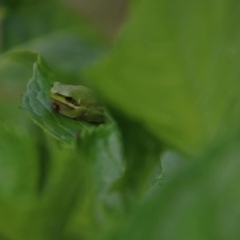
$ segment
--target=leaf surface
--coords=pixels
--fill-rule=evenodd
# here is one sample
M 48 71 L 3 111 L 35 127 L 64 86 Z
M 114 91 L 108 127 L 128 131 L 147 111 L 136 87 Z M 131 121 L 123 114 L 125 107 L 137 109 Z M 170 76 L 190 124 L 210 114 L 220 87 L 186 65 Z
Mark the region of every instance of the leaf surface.
M 134 7 L 119 40 L 112 52 L 103 62 L 87 73 L 88 77 L 93 79 L 102 93 L 110 103 L 121 109 L 130 116 L 142 122 L 157 136 L 186 153 L 196 155 L 223 136 L 233 133 L 238 125 L 240 104 L 239 99 L 239 87 L 240 68 L 238 67 L 240 46 L 240 31 L 238 27 L 240 15 L 240 3 L 235 0 L 228 1 L 186 0 L 182 1 L 178 0 L 169 1 L 165 0 L 143 0 L 134 2 Z

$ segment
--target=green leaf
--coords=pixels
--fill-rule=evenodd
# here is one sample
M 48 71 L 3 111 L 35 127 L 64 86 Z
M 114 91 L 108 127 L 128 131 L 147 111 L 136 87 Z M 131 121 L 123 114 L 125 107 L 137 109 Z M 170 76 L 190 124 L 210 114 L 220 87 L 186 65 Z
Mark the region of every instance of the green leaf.
M 54 77 L 52 73 L 48 69 L 39 55 L 37 55 L 37 59 L 33 67 L 33 77 L 29 82 L 27 86 L 27 91 L 22 97 L 22 108 L 27 112 L 34 122 L 40 126 L 54 137 L 61 141 L 69 143 L 69 144 L 73 142 L 75 138 L 79 135 L 82 130 L 85 129 L 89 130 L 92 125 L 88 123 L 83 121 L 78 121 L 67 118 L 61 115 L 56 111 L 52 107 L 51 100 L 49 96 L 49 92 L 53 82 L 54 82 Z
M 85 191 L 86 197 L 84 202 L 79 202 L 68 225 L 66 232 L 67 237 L 72 236 L 74 240 L 78 236 L 82 236 L 84 230 L 88 240 L 89 239 L 95 239 L 99 234 L 99 232 L 106 228 L 110 228 L 114 223 L 115 218 L 123 213 L 123 206 L 121 193 L 114 188 L 115 183 L 122 177 L 124 169 L 122 147 L 118 130 L 114 125 L 105 126 L 104 125 L 93 129 L 89 132 L 85 131 L 82 135 L 82 139 L 78 140 L 77 146 L 79 157 L 84 162 L 82 170 L 84 171 L 86 178 L 85 182 L 87 183 Z
M 99 89 L 108 101 L 121 109 L 130 116 L 140 121 L 157 136 L 186 153 L 195 155 L 206 149 L 209 144 L 233 132 L 238 125 L 239 113 L 239 84 L 240 70 L 238 66 L 240 45 L 240 31 L 238 25 L 240 18 L 240 6 L 237 0 L 224 1 L 192 0 L 175 0 L 171 1 L 163 0 L 142 0 L 135 3 L 128 22 L 123 30 L 122 34 L 111 55 L 100 64 L 87 73 L 89 78 L 93 79 Z
M 34 239 L 38 240 L 43 239 L 59 239 L 62 237 L 65 225 L 71 215 L 80 194 L 79 187 L 85 185 L 83 173 L 81 172 L 82 166 L 76 151 L 74 152 L 72 148 L 52 146 L 49 157 L 49 166 L 54 167 L 47 178 L 44 187 L 39 188 L 39 184 L 41 180 L 41 165 L 38 150 L 43 150 L 43 148 L 39 149 L 32 137 L 23 131 L 18 130 L 11 126 L 0 127 L 1 138 L 0 139 L 1 156 L 0 160 L 1 170 L 0 203 L 0 232 L 6 239 L 27 240 Z M 46 139 L 42 139 L 44 145 Z M 84 199 L 84 193 L 80 196 Z
M 20 135 L 15 135 L 15 127 L 7 127 L 8 132 L 5 135 L 5 130 L 0 128 L 1 137 L 0 140 L 0 145 L 3 155 L 0 159 L 2 182 L 0 189 L 0 233 L 9 238 L 18 240 L 43 239 L 59 239 L 63 237 L 78 239 L 91 239 L 102 229 L 103 222 L 111 220 L 113 215 L 122 211 L 122 205 L 119 193 L 112 191 L 112 187 L 117 180 L 122 176 L 124 169 L 122 158 L 122 148 L 119 138 L 119 134 L 115 125 L 109 124 L 83 131 L 82 137 L 78 139 L 78 145 L 66 145 L 53 141 L 53 138 L 46 138 L 39 127 L 33 125 L 29 131 L 30 135 L 26 135 L 25 131 Z M 13 143 L 16 147 L 12 148 Z
M 37 1 L 28 0 L 26 1 L 22 1 L 18 8 L 9 8 L 5 16 L 4 21 L 1 28 L 2 32 L 2 47 L 5 51 L 10 49 L 20 44 L 40 36 L 56 31 L 64 29 L 72 29 L 77 28 L 86 23 L 77 13 L 71 10 L 63 3 L 56 0 L 35 2 Z
M 75 74 L 79 75 L 84 68 L 88 67 L 104 55 L 106 51 L 106 47 L 96 34 L 91 33 L 90 29 L 85 30 L 81 27 L 81 31 L 63 31 L 55 32 L 51 34 L 43 36 L 28 42 L 18 47 L 20 49 L 24 48 L 30 50 L 37 51 L 43 56 L 54 71 L 60 74 L 67 74 L 73 78 Z
M 93 161 L 93 172 L 96 185 L 97 194 L 98 198 L 103 202 L 106 197 L 106 203 L 110 204 L 115 205 L 114 199 L 112 200 L 107 198 L 114 192 L 111 189 L 113 185 L 122 175 L 125 168 L 123 164 L 123 152 L 122 145 L 120 139 L 120 134 L 115 124 L 106 126 L 103 125 L 93 130 L 90 134 L 86 133 L 83 143 L 82 140 L 79 144 L 79 153 L 85 156 L 86 161 Z
M 83 165 L 80 169 L 83 169 L 82 187 L 80 190 L 81 200 L 77 202 L 75 211 L 67 226 L 66 235 L 81 236 L 87 236 L 92 234 L 91 229 L 103 224 L 98 222 L 98 217 L 106 219 L 122 209 L 122 205 L 119 193 L 112 191 L 113 184 L 122 176 L 124 169 L 123 163 L 122 148 L 119 133 L 116 124 L 109 118 L 108 123 L 97 126 L 91 124 L 83 121 L 78 121 L 70 119 L 61 115 L 54 110 L 51 105 L 51 101 L 48 95 L 54 77 L 44 62 L 40 55 L 37 55 L 37 60 L 34 64 L 34 76 L 29 82 L 27 88 L 27 92 L 23 94 L 22 101 L 22 106 L 28 113 L 34 122 L 57 139 L 64 143 L 68 143 L 71 147 L 75 148 Z M 75 145 L 77 139 L 80 143 Z M 49 173 L 50 177 L 53 173 Z
M 123 152 L 122 145 L 120 139 L 120 134 L 115 124 L 111 125 L 100 125 L 99 127 L 91 129 L 91 131 L 84 131 L 82 134 L 82 139 L 79 138 L 77 146 L 79 154 L 88 164 L 92 166 L 92 178 L 94 181 L 96 191 L 96 195 L 99 201 L 105 202 L 105 204 L 110 204 L 108 207 L 112 207 L 110 205 L 115 205 L 114 201 L 111 202 L 111 196 L 115 192 L 112 189 L 113 184 L 122 176 L 126 166 L 123 165 Z
M 10 202 L 15 201 L 21 205 L 21 197 L 24 202 L 25 194 L 34 190 L 38 184 L 37 180 L 39 175 L 37 171 L 36 163 L 37 159 L 37 152 L 34 143 L 24 130 L 20 129 L 13 125 L 4 123 L 6 124 L 2 124 L 0 129 L 1 135 L 0 141 L 1 155 L 0 161 L 1 167 L 1 188 L 1 196 L 5 196 L 7 199 L 9 196 L 14 197 L 7 200 Z M 15 200 L 19 197 L 19 201 Z M 31 171 L 28 170 L 31 169 Z
M 140 123 L 126 117 L 119 112 L 115 111 L 114 116 L 117 121 L 120 130 L 122 135 L 122 139 L 125 159 L 126 166 L 126 170 L 123 177 L 119 183 L 119 186 L 122 192 L 127 205 L 131 204 L 135 204 L 135 200 L 141 198 L 151 186 L 151 179 L 156 171 L 161 174 L 161 168 L 160 155 L 164 149 L 163 144 L 154 136 L 145 129 Z
M 0 141 L 1 154 L 0 163 L 1 167 L 0 206 L 0 231 L 2 235 L 8 237 L 17 233 L 12 232 L 19 232 L 24 223 L 26 216 L 26 212 L 30 211 L 31 205 L 35 198 L 35 190 L 38 186 L 38 180 L 39 176 L 37 166 L 36 149 L 33 142 L 25 132 L 14 128 L 14 126 L 4 126 L 2 125 L 0 129 L 1 136 Z M 15 231 L 12 231 L 13 227 Z
M 4 54 L 0 55 L 0 81 L 1 89 L 6 89 L 10 92 L 14 92 L 15 97 L 20 94 L 25 86 L 28 79 L 30 79 L 32 75 L 32 66 L 37 57 L 37 53 L 33 54 L 30 50 L 41 53 L 51 67 L 55 74 L 57 79 L 61 79 L 61 82 L 69 84 L 85 84 L 82 76 L 82 70 L 92 64 L 104 54 L 106 50 L 106 48 L 95 35 L 93 37 L 90 30 L 83 30 L 81 27 L 81 33 L 76 33 L 72 31 L 63 31 L 55 33 L 35 39 L 15 48 L 11 51 Z M 10 100 L 17 99 L 11 97 Z
M 239 185 L 240 177 L 239 173 L 240 169 L 240 163 L 239 159 L 240 155 L 239 147 L 240 141 L 239 137 L 230 141 L 225 141 L 206 155 L 186 168 L 181 170 L 172 180 L 167 182 L 160 192 L 151 198 L 145 201 L 144 204 L 136 209 L 135 213 L 124 223 L 122 228 L 110 237 L 105 239 L 124 240 L 122 239 L 143 240 L 147 239 L 152 240 L 162 239 L 167 240 L 177 239 L 179 240 L 190 239 L 240 239 L 240 234 L 238 222 L 240 215 L 240 194 Z

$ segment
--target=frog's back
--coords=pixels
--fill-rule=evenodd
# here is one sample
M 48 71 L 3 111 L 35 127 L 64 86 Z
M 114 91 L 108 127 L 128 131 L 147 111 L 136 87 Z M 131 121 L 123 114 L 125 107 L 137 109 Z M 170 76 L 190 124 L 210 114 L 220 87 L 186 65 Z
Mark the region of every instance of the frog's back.
M 73 98 L 76 102 L 75 104 L 81 106 L 79 105 L 83 105 L 89 107 L 93 106 L 93 107 L 97 106 L 101 106 L 100 105 L 94 95 L 92 90 L 84 86 L 78 85 L 67 85 L 57 82 L 54 83 L 54 88 L 57 93 L 60 93 L 64 96 Z

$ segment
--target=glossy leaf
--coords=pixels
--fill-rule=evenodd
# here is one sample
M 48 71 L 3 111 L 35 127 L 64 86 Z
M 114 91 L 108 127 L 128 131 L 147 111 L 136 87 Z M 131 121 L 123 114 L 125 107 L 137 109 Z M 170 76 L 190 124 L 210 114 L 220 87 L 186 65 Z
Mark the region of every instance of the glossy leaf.
M 52 102 L 49 96 L 49 92 L 52 85 L 54 81 L 54 77 L 47 67 L 43 64 L 40 56 L 38 56 L 37 60 L 34 64 L 33 69 L 33 77 L 29 82 L 27 86 L 27 91 L 22 97 L 22 108 L 28 113 L 35 123 L 36 123 L 53 136 L 59 140 L 65 142 L 70 143 L 81 133 L 82 129 L 90 129 L 91 126 L 92 125 L 86 122 L 73 120 L 61 115 L 56 111 L 52 107 Z

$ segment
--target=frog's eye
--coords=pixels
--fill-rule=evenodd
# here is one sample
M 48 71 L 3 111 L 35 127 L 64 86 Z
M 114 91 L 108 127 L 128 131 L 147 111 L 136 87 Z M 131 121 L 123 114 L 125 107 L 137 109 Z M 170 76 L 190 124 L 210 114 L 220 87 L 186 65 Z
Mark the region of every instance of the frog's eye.
M 72 102 L 73 98 L 71 97 L 65 97 L 65 100 L 69 102 Z

